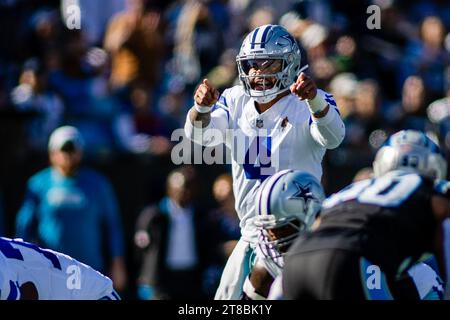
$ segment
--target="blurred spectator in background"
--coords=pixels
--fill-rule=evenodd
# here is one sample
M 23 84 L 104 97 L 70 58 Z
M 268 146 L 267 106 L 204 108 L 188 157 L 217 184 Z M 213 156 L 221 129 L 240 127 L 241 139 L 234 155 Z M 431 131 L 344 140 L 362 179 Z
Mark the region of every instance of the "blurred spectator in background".
M 358 48 L 355 39 L 351 36 L 345 35 L 338 38 L 336 42 L 335 49 L 335 54 L 333 58 L 336 65 L 337 72 L 353 72 L 357 71 L 356 69 L 358 61 L 357 60 Z
M 303 16 L 298 12 L 294 10 L 292 10 L 285 13 L 281 16 L 279 21 L 280 25 L 284 26 L 296 39 L 300 39 L 300 37 L 304 30 L 308 27 L 311 22 L 310 20 Z
M 28 137 L 29 146 L 28 147 L 36 151 L 45 152 L 48 140 L 51 133 L 61 124 L 64 111 L 64 106 L 62 100 L 53 92 L 47 87 L 47 74 L 45 68 L 39 60 L 35 58 L 26 61 L 19 79 L 19 85 L 12 90 L 11 95 L 11 100 L 15 108 L 22 112 L 24 111 L 33 112 L 35 115 L 26 126 Z
M 31 44 L 28 48 L 28 53 L 42 61 L 51 52 L 58 49 L 59 45 L 59 38 L 62 32 L 61 25 L 61 20 L 56 9 L 47 7 L 43 7 L 33 13 L 29 19 L 29 23 L 26 29 L 26 36 L 29 43 Z
M 409 41 L 418 37 L 418 29 L 405 18 L 403 10 L 400 9 L 396 1 L 372 0 L 371 2 L 380 7 L 381 28 L 364 32 L 366 21 L 358 29 L 351 32 L 362 33 L 362 36 L 358 40 L 358 45 L 362 50 L 361 54 L 362 58 L 361 64 L 364 69 L 354 70 L 354 72 L 365 72 L 360 76 L 375 78 L 383 81 L 383 95 L 391 99 L 398 99 L 403 81 L 398 82 L 399 74 L 399 69 L 403 62 L 403 55 L 402 51 Z
M 326 57 L 327 58 L 319 58 L 310 62 L 309 66 L 313 76 L 317 79 L 316 81 L 317 85 L 322 87 L 327 88 L 337 72 L 335 63 L 330 58 Z
M 349 116 L 354 113 L 356 108 L 355 103 L 356 92 L 358 83 L 356 76 L 352 73 L 340 73 L 334 77 L 330 83 L 329 88 L 339 106 L 339 110 L 341 117 L 345 120 Z
M 255 29 L 260 26 L 268 24 L 273 24 L 276 20 L 275 14 L 273 8 L 269 6 L 262 6 L 258 8 L 256 8 L 253 10 L 248 20 L 247 26 L 247 30 L 250 31 Z
M 373 79 L 367 79 L 359 81 L 353 73 L 339 73 L 331 82 L 330 87 L 340 107 L 340 111 L 344 118 L 347 133 L 341 148 L 330 151 L 327 156 L 328 168 L 333 174 L 333 178 L 323 182 L 325 187 L 339 185 L 344 181 L 351 181 L 357 171 L 365 167 L 371 166 L 375 152 L 387 137 L 388 125 L 385 120 L 382 108 L 383 104 L 383 97 L 380 91 L 379 84 Z M 330 188 L 335 191 L 334 187 Z
M 355 107 L 354 111 L 346 120 L 346 127 L 351 136 L 346 141 L 352 149 L 352 151 L 361 163 L 361 165 L 370 165 L 375 152 L 381 145 L 387 137 L 387 127 L 382 108 L 382 96 L 377 82 L 372 79 L 366 79 L 358 82 L 355 97 Z
M 235 85 L 238 80 L 238 75 L 236 65 L 236 57 L 238 53 L 235 49 L 226 49 L 222 54 L 220 58 L 220 64 L 215 67 L 207 74 L 206 78 L 208 78 L 212 85 L 216 87 L 220 92 L 229 87 Z
M 25 198 L 16 220 L 16 236 L 38 244 L 67 254 L 110 276 L 117 291 L 124 291 L 127 280 L 124 259 L 124 242 L 118 205 L 112 187 L 106 178 L 91 169 L 80 167 L 83 156 L 84 141 L 78 130 L 73 127 L 66 126 L 56 129 L 51 135 L 48 146 L 51 166 L 39 172 L 30 178 Z
M 172 131 L 178 128 L 178 123 L 174 120 L 157 112 L 156 105 L 153 100 L 154 93 L 144 85 L 135 83 L 129 89 L 129 96 L 122 102 L 127 111 L 117 117 L 116 126 L 116 131 L 121 144 L 125 150 L 135 153 L 145 153 L 157 156 L 167 155 L 170 151 L 172 146 L 170 139 Z
M 329 33 L 328 29 L 321 25 L 316 23 L 313 23 L 306 26 L 306 27 L 301 34 L 299 39 L 302 46 L 306 49 L 308 58 L 310 61 L 314 61 L 320 58 L 326 57 L 329 49 L 329 45 L 328 41 Z
M 419 76 L 410 76 L 404 81 L 402 92 L 401 101 L 393 105 L 387 110 L 386 119 L 390 122 L 390 126 L 392 130 L 391 133 L 393 133 L 403 129 L 412 129 L 427 132 L 430 128 L 430 123 L 427 118 L 426 110 L 428 98 L 424 80 Z
M 446 94 L 444 97 L 433 102 L 427 107 L 427 112 L 428 118 L 435 126 L 434 130 L 435 134 L 439 137 L 439 142 L 442 147 L 442 149 L 446 152 L 447 156 L 450 156 L 450 67 L 447 68 Z
M 65 106 L 64 123 L 78 128 L 86 142 L 86 157 L 90 159 L 102 157 L 106 158 L 116 150 L 127 150 L 127 145 L 121 145 L 119 137 L 122 133 L 117 131 L 117 122 L 121 120 L 121 115 L 126 112 L 116 98 L 110 94 L 106 77 L 108 57 L 105 51 L 100 48 L 89 47 L 83 32 L 78 30 L 71 30 L 64 33 L 60 55 L 61 63 L 61 68 L 49 73 L 49 84 L 63 99 Z
M 224 37 L 226 30 L 220 24 L 223 18 L 217 17 L 218 12 L 226 13 L 225 9 L 218 5 L 219 1 L 209 1 L 203 0 L 197 1 L 189 0 L 184 2 L 180 9 L 176 21 L 176 28 L 174 36 L 173 60 L 171 63 L 174 65 L 173 70 L 182 77 L 184 82 L 191 86 L 196 84 L 202 76 L 218 64 L 220 56 L 224 50 Z
M 113 0 L 103 1 L 81 0 L 61 0 L 61 14 L 65 17 L 68 11 L 69 13 L 68 7 L 72 5 L 80 6 L 81 26 L 86 33 L 87 40 L 89 44 L 94 46 L 101 45 L 106 26 L 110 18 L 125 8 L 126 2 L 128 0 Z
M 186 108 L 190 101 L 191 97 L 185 90 L 185 84 L 183 80 L 178 77 L 174 77 L 168 82 L 168 87 L 164 94 L 159 98 L 157 105 L 157 109 L 160 114 L 164 117 L 171 128 L 175 127 L 177 128 L 181 128 L 185 120 Z
M 235 210 L 235 202 L 232 185 L 232 178 L 230 174 L 226 173 L 217 177 L 214 182 L 212 188 L 214 198 L 219 206 L 208 213 L 205 219 L 205 224 L 208 229 L 207 231 L 209 255 L 208 266 L 204 273 L 203 284 L 205 292 L 209 298 L 213 298 L 218 287 L 225 264 L 237 243 L 241 235 L 239 223 L 240 221 Z
M 433 100 L 441 97 L 444 91 L 446 66 L 450 65 L 450 52 L 445 49 L 444 42 L 446 31 L 441 19 L 436 16 L 428 16 L 423 21 L 420 27 L 420 40 L 411 41 L 405 50 L 405 55 L 402 60 L 403 61 L 400 81 L 402 81 L 410 75 L 417 75 L 421 77 L 428 91 L 429 97 Z
M 209 245 L 203 238 L 205 231 L 202 226 L 203 218 L 202 214 L 194 202 L 199 185 L 194 167 L 185 166 L 172 171 L 167 178 L 167 195 L 159 203 L 148 206 L 140 213 L 137 219 L 134 240 L 135 244 L 142 254 L 142 262 L 138 279 L 138 298 L 144 300 L 191 299 L 199 299 L 203 297 L 201 285 L 201 275 L 205 254 L 204 247 Z
M 450 4 L 445 0 L 420 0 L 409 3 L 408 14 L 407 16 L 409 20 L 414 23 L 419 23 L 428 16 L 438 16 L 444 23 L 448 29 L 450 26 Z
M 137 82 L 141 83 L 149 89 L 153 89 L 159 82 L 162 70 L 162 60 L 166 52 L 164 38 L 164 28 L 161 17 L 161 13 L 156 9 L 146 10 L 146 0 L 126 0 L 126 9 L 111 18 L 108 24 L 104 39 L 104 47 L 111 56 L 111 67 L 110 84 L 113 90 L 117 90 L 126 87 L 132 83 Z

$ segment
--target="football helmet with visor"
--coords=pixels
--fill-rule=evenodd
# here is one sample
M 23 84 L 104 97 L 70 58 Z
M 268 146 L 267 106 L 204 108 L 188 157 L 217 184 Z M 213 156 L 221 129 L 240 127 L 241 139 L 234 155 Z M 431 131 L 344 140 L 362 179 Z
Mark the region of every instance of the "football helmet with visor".
M 288 90 L 291 84 L 295 82 L 300 71 L 301 61 L 301 51 L 295 39 L 283 26 L 269 24 L 258 27 L 247 35 L 243 42 L 236 60 L 238 66 L 239 78 L 247 95 L 251 96 L 254 100 L 260 103 L 266 103 L 271 101 L 276 98 L 279 94 Z

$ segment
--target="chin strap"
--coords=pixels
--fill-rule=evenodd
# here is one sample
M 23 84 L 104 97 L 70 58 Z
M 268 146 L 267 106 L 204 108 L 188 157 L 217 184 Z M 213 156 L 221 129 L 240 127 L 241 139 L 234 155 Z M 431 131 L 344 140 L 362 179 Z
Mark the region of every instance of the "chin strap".
M 261 103 L 267 103 L 273 100 L 279 96 L 281 94 L 285 92 L 289 89 L 289 87 L 284 89 L 283 89 L 274 93 L 270 94 L 266 96 L 252 96 L 252 97 L 256 102 Z

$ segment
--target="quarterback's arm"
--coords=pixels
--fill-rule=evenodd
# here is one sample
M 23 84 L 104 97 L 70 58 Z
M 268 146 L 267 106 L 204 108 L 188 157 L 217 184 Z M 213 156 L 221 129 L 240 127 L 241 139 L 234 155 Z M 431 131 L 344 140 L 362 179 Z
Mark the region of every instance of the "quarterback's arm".
M 204 146 L 214 146 L 220 144 L 224 142 L 226 130 L 228 127 L 228 118 L 227 111 L 221 108 L 217 108 L 210 113 L 208 113 L 209 117 L 208 125 L 204 128 L 197 126 L 202 124 L 198 121 L 192 122 L 190 116 L 192 109 L 189 111 L 184 128 L 185 132 L 187 138 L 195 142 Z
M 185 125 L 185 133 L 188 139 L 204 146 L 215 146 L 225 142 L 225 135 L 230 115 L 227 103 L 227 89 L 221 97 L 217 89 L 214 88 L 207 79 L 204 79 L 202 83 L 199 85 L 194 94 L 194 106 L 189 110 Z
M 321 90 L 317 90 L 316 96 L 307 103 L 312 110 L 321 110 L 311 114 L 311 118 L 309 126 L 310 134 L 315 141 L 324 148 L 331 149 L 337 148 L 343 140 L 345 136 L 345 126 L 341 118 L 335 103 L 333 96 Z
M 223 143 L 225 139 L 226 130 L 229 126 L 229 120 L 230 114 L 226 102 L 225 97 L 222 96 L 210 109 L 212 111 L 205 113 L 199 113 L 196 109 L 194 105 L 188 113 L 184 129 L 187 138 L 195 142 L 204 146 L 214 146 Z

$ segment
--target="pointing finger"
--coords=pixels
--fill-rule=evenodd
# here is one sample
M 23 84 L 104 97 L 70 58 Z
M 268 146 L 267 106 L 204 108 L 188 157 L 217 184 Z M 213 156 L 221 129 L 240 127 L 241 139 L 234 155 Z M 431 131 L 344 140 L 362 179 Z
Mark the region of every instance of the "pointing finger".
M 206 77 L 203 81 L 203 84 L 209 88 L 211 88 L 212 87 L 208 79 Z

